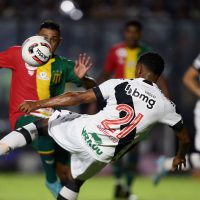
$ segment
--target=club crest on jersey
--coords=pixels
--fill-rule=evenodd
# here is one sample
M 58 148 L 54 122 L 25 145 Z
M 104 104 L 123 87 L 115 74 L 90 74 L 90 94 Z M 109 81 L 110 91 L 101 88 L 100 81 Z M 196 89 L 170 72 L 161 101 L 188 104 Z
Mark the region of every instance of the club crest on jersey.
M 98 133 L 88 133 L 85 129 L 85 127 L 82 131 L 82 134 L 83 138 L 88 146 L 97 154 L 95 155 L 99 155 L 98 156 L 102 154 L 104 152 L 100 149 L 99 145 L 103 144 L 102 143 L 102 141 L 101 138 L 96 134 Z
M 121 64 L 124 64 L 125 63 L 125 59 L 127 56 L 127 52 L 125 48 L 120 48 L 116 50 L 116 54 L 118 58 L 118 62 Z
M 43 80 L 49 80 L 49 77 L 48 77 L 46 72 L 40 72 L 38 76 L 37 77 L 38 79 Z
M 55 84 L 60 83 L 61 79 L 62 73 L 61 71 L 56 71 L 53 73 L 52 82 Z
M 151 99 L 150 96 L 139 92 L 137 89 L 137 88 L 132 89 L 130 84 L 128 84 L 125 89 L 127 95 L 128 95 L 138 98 L 147 104 L 147 108 L 150 109 L 152 109 L 156 102 L 156 99 L 155 101 L 152 97 Z

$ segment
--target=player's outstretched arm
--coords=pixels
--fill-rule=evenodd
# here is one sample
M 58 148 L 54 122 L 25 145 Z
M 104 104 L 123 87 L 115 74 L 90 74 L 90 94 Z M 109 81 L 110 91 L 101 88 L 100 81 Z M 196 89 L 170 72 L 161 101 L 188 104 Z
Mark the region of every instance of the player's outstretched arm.
M 182 166 L 186 166 L 186 161 L 185 157 L 188 151 L 189 147 L 189 145 L 190 141 L 188 132 L 186 128 L 182 128 L 181 130 L 177 131 L 176 130 L 178 141 L 179 139 L 179 146 L 177 154 L 173 161 L 172 166 L 172 170 L 182 170 Z
M 50 107 L 53 108 L 62 107 L 79 105 L 85 103 L 91 103 L 96 101 L 97 99 L 95 94 L 93 90 L 91 89 L 88 90 L 84 92 L 71 92 L 65 93 L 59 96 L 44 100 L 34 101 L 26 101 L 22 103 L 19 107 L 19 110 L 26 113 L 30 113 L 31 111 L 36 110 L 42 108 L 46 108 Z

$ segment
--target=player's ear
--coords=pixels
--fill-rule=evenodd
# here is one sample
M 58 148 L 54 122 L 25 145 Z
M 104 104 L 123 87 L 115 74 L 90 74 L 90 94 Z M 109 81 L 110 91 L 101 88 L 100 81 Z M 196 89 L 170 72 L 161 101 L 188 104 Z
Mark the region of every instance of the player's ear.
M 137 63 L 136 67 L 135 76 L 137 78 L 141 77 L 142 71 L 143 71 L 142 66 L 140 63 Z
M 60 45 L 62 43 L 63 39 L 61 36 L 59 39 L 59 44 L 57 45 Z

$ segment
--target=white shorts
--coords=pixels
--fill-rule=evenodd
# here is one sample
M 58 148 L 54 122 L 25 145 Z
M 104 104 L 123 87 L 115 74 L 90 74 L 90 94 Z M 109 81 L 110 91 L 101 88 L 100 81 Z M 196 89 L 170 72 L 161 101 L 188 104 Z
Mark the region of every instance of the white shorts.
M 198 151 L 200 151 L 200 100 L 198 100 L 195 107 L 194 112 L 194 122 L 196 131 L 195 138 L 195 149 Z
M 65 110 L 60 112 L 59 111 L 55 111 L 51 117 L 49 121 L 48 129 L 49 135 L 53 138 L 56 143 L 66 150 L 71 153 L 71 171 L 73 179 L 86 180 L 90 178 L 96 174 L 103 168 L 105 167 L 106 163 L 98 161 L 89 154 L 84 147 L 81 142 L 82 141 L 80 137 L 81 135 L 82 129 L 84 128 L 79 121 L 80 114 L 70 112 L 70 111 Z

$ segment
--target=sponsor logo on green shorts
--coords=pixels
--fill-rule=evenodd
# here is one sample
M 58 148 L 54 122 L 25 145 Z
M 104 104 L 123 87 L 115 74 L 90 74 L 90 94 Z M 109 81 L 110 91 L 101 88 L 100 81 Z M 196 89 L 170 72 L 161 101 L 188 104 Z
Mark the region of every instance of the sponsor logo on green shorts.
M 104 152 L 99 148 L 99 144 L 100 145 L 102 144 L 102 140 L 101 139 L 97 134 L 98 133 L 88 133 L 85 129 L 85 127 L 82 131 L 82 135 L 87 144 L 97 155 L 100 155 Z

